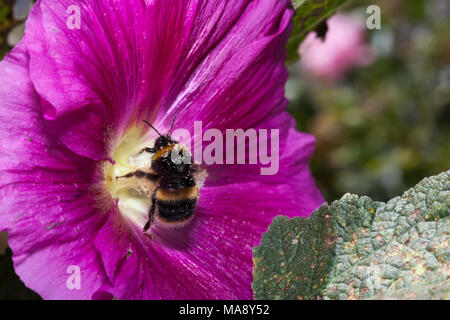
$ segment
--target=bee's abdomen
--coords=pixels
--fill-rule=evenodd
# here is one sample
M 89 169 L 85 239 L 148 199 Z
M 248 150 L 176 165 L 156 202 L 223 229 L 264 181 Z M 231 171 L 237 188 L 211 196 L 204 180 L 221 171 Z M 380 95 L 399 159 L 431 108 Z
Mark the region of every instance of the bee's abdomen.
M 157 200 L 158 218 L 168 223 L 179 223 L 188 220 L 193 216 L 196 204 L 197 199 L 185 199 L 187 200 L 171 201 L 161 201 Z
M 177 223 L 188 220 L 193 216 L 198 196 L 198 188 L 195 186 L 191 187 L 188 187 L 176 190 L 169 190 L 161 188 L 156 191 L 156 204 L 159 218 L 168 223 Z

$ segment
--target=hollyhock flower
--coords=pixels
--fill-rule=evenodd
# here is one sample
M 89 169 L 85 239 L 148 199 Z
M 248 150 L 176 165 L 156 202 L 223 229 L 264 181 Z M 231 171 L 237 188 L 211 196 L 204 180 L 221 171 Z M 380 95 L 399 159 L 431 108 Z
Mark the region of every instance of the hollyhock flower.
M 292 11 L 287 0 L 178 0 L 114 0 L 39 0 L 29 15 L 24 38 L 0 64 L 0 160 L 2 164 L 0 179 L 0 231 L 8 231 L 16 272 L 25 284 L 46 299 L 91 299 L 115 297 L 121 299 L 252 299 L 252 247 L 258 244 L 261 236 L 276 214 L 307 216 L 323 202 L 307 166 L 314 146 L 314 137 L 294 131 L 294 122 L 285 110 L 284 86 L 287 74 L 284 64 L 285 46 L 291 27 Z M 161 132 L 167 132 L 176 114 L 175 128 L 184 128 L 194 135 L 194 121 L 202 121 L 203 132 L 213 127 L 223 132 L 230 128 L 254 128 L 279 129 L 279 172 L 275 175 L 261 176 L 260 165 L 216 164 L 202 165 L 203 179 L 194 219 L 182 228 L 171 229 L 155 225 L 147 234 L 142 231 L 151 205 L 148 193 L 133 187 L 133 179 L 115 180 L 117 176 L 136 170 L 140 162 L 134 155 L 145 146 L 152 146 L 158 135 L 142 123 L 145 118 Z
M 371 48 L 364 43 L 365 33 L 365 23 L 360 19 L 351 15 L 337 14 L 327 21 L 328 27 L 328 31 L 324 41 L 313 32 L 309 34 L 299 47 L 299 54 L 301 57 L 301 64 L 305 71 L 311 74 L 329 81 L 336 80 L 352 68 L 359 66 L 368 66 L 374 61 L 375 55 Z

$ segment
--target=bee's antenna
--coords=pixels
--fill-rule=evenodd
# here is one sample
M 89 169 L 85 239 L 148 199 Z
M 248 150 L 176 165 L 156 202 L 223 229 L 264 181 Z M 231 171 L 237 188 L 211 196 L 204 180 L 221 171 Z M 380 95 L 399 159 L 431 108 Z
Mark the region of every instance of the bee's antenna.
M 144 120 L 142 121 L 149 126 L 154 130 L 157 132 L 155 133 L 157 133 L 161 136 L 162 136 L 155 127 L 152 126 L 148 121 Z
M 174 125 L 177 115 L 175 115 L 173 120 L 169 131 L 169 135 L 171 135 Z

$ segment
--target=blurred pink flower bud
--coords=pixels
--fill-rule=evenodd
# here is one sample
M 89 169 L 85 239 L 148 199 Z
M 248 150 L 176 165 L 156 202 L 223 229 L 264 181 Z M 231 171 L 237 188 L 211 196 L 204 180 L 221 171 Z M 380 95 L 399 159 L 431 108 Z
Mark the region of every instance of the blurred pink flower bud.
M 347 15 L 339 14 L 332 17 L 327 21 L 328 25 L 328 31 L 326 35 L 325 41 L 323 41 L 313 32 L 309 34 L 300 46 L 298 51 L 301 57 L 301 63 L 305 71 L 316 76 L 329 81 L 335 81 L 346 72 L 352 68 L 358 66 L 368 66 L 375 60 L 375 54 L 371 48 L 364 42 L 365 34 L 365 25 L 362 20 L 352 15 Z

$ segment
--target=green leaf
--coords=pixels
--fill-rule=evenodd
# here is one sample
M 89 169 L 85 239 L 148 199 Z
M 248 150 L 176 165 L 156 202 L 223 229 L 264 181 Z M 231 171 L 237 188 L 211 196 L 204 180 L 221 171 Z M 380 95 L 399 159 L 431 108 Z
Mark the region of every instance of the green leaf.
M 254 277 L 253 288 L 256 299 L 346 299 L 409 298 L 426 299 L 449 298 L 450 292 L 449 276 L 450 272 L 450 170 L 437 176 L 422 180 L 417 186 L 404 193 L 402 197 L 395 198 L 386 203 L 372 201 L 370 198 L 347 194 L 330 205 L 326 204 L 312 214 L 310 218 L 298 218 L 276 217 L 267 233 L 263 235 L 260 246 L 253 249 L 254 257 Z
M 447 280 L 443 282 L 437 282 L 430 284 L 426 285 L 422 285 L 412 286 L 407 288 L 385 292 L 382 292 L 374 297 L 372 299 L 389 300 L 397 299 L 402 300 L 450 300 L 450 280 Z
M 297 49 L 308 33 L 312 31 L 322 22 L 334 14 L 340 7 L 349 2 L 362 1 L 360 0 L 291 0 L 293 6 L 296 11 L 296 13 L 293 19 L 294 25 L 292 33 L 287 45 L 288 52 L 287 63 L 292 63 L 299 59 Z

